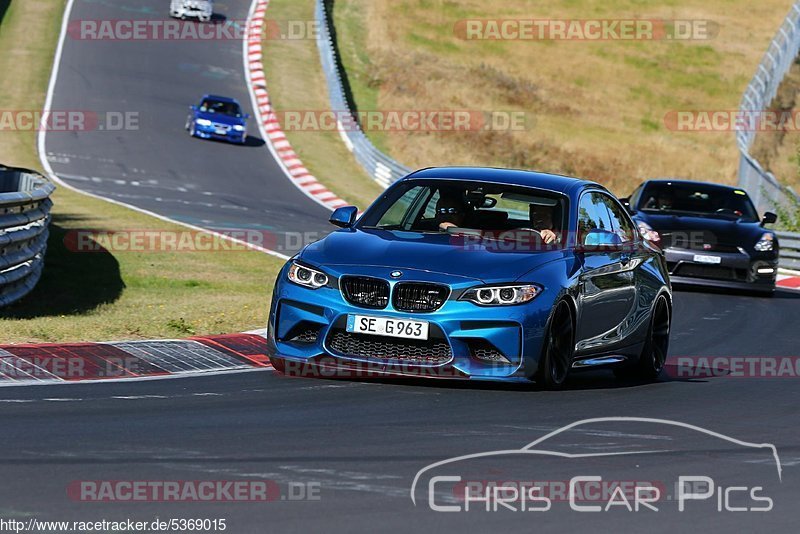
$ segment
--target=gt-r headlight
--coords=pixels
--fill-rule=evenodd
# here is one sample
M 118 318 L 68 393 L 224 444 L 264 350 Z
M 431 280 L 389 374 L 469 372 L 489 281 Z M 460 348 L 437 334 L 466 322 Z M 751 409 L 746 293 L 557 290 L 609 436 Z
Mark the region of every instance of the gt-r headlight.
M 206 119 L 198 119 L 195 121 L 197 125 L 202 126 L 211 126 L 212 124 L 212 122 L 210 120 Z
M 774 240 L 775 236 L 771 233 L 764 233 L 754 247 L 756 251 L 763 252 L 772 251 L 774 248 Z
M 486 286 L 469 289 L 458 300 L 466 300 L 482 306 L 496 306 L 515 305 L 525 303 L 531 301 L 541 292 L 541 288 L 535 285 L 525 285 Z
M 233 128 L 233 130 L 241 132 L 245 130 L 245 127 L 241 125 L 234 125 Z
M 643 238 L 655 244 L 660 246 L 661 238 L 660 234 L 655 230 L 648 224 L 642 221 L 638 221 L 637 224 L 639 231 Z
M 318 289 L 327 285 L 329 280 L 328 276 L 320 271 L 293 262 L 287 274 L 289 280 L 294 283 L 311 289 Z

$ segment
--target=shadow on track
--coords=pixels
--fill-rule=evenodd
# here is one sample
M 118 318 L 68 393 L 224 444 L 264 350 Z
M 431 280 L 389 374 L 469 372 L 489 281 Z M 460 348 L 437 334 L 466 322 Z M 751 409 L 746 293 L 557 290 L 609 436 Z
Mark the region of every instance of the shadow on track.
M 328 382 L 350 382 L 355 383 L 392 385 L 410 387 L 421 387 L 439 389 L 449 389 L 505 391 L 512 391 L 536 393 L 558 393 L 564 391 L 599 390 L 609 390 L 639 387 L 656 386 L 672 382 L 705 383 L 706 379 L 684 378 L 676 378 L 665 371 L 657 381 L 648 381 L 616 377 L 611 370 L 595 370 L 571 374 L 563 389 L 551 392 L 540 388 L 534 383 L 473 381 L 452 379 L 412 378 L 378 377 L 342 377 L 318 376 L 280 377 L 281 379 L 318 380 Z
M 92 252 L 75 252 L 68 247 L 69 234 L 60 224 L 73 224 L 81 218 L 54 214 L 51 224 L 44 270 L 41 278 L 35 289 L 21 301 L 2 310 L 0 317 L 12 319 L 29 319 L 39 317 L 82 314 L 104 304 L 116 301 L 123 292 L 125 285 L 121 277 L 118 261 L 109 251 L 98 244 L 92 247 Z
M 250 147 L 261 147 L 265 145 L 265 141 L 259 137 L 248 135 L 244 145 L 241 146 Z
M 255 147 L 262 147 L 265 145 L 265 141 L 259 137 L 250 135 L 246 139 L 244 144 L 238 145 L 240 144 L 230 143 L 227 141 L 220 139 L 213 138 L 209 139 L 196 139 L 200 141 L 211 142 L 221 144 L 233 144 L 239 147 L 246 147 L 250 148 Z
M 768 300 L 772 298 L 777 299 L 800 299 L 800 291 L 785 289 L 778 287 L 773 295 L 752 291 L 701 286 L 685 285 L 674 283 L 674 289 L 676 292 L 695 293 L 700 293 L 741 297 L 750 297 L 756 299 Z

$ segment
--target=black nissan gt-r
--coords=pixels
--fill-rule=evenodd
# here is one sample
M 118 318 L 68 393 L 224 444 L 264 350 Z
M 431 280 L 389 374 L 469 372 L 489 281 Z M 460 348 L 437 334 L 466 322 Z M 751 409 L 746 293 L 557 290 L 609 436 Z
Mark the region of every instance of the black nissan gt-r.
M 747 194 L 743 189 L 718 184 L 677 180 L 649 180 L 638 186 L 629 198 L 623 199 L 643 235 L 658 244 L 664 250 L 671 279 L 676 284 L 704 285 L 735 289 L 746 289 L 770 294 L 774 291 L 778 266 L 779 245 L 776 234 L 764 227 L 777 221 L 776 214 L 768 212 L 761 218 Z

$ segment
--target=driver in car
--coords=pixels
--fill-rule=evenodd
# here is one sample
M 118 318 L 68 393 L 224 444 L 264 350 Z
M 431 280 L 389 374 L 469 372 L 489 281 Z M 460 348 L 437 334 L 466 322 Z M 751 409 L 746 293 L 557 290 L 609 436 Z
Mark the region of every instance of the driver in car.
M 645 206 L 646 209 L 662 210 L 664 211 L 672 209 L 673 199 L 671 192 L 663 189 L 658 192 L 657 197 L 651 197 L 648 201 Z
M 554 215 L 555 207 L 541 204 L 530 204 L 530 218 L 533 229 L 537 231 L 540 235 L 545 244 L 551 244 L 559 241 L 559 235 L 555 232 Z
M 464 223 L 465 217 L 465 205 L 460 194 L 456 191 L 441 190 L 439 198 L 436 205 L 436 216 L 438 223 L 439 230 L 446 232 L 448 228 L 459 227 Z

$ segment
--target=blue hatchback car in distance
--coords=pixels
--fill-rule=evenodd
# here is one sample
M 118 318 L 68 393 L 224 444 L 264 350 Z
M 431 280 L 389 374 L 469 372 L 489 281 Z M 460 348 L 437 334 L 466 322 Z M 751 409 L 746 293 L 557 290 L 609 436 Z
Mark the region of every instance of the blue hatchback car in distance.
M 439 168 L 417 171 L 391 185 L 358 220 L 356 207 L 339 207 L 329 220 L 340 229 L 307 247 L 288 261 L 276 280 L 267 331 L 268 355 L 278 373 L 319 376 L 396 375 L 489 380 L 533 380 L 546 388 L 562 387 L 570 371 L 604 366 L 645 379 L 655 379 L 664 367 L 668 348 L 673 298 L 665 259 L 660 250 L 644 239 L 621 203 L 602 186 L 589 181 L 535 172 L 480 168 Z
M 238 144 L 245 144 L 247 139 L 247 120 L 250 116 L 242 112 L 241 106 L 235 99 L 213 95 L 204 95 L 199 105 L 190 106 L 191 113 L 187 119 L 185 128 L 189 131 L 191 136 L 207 139 L 217 139 Z

